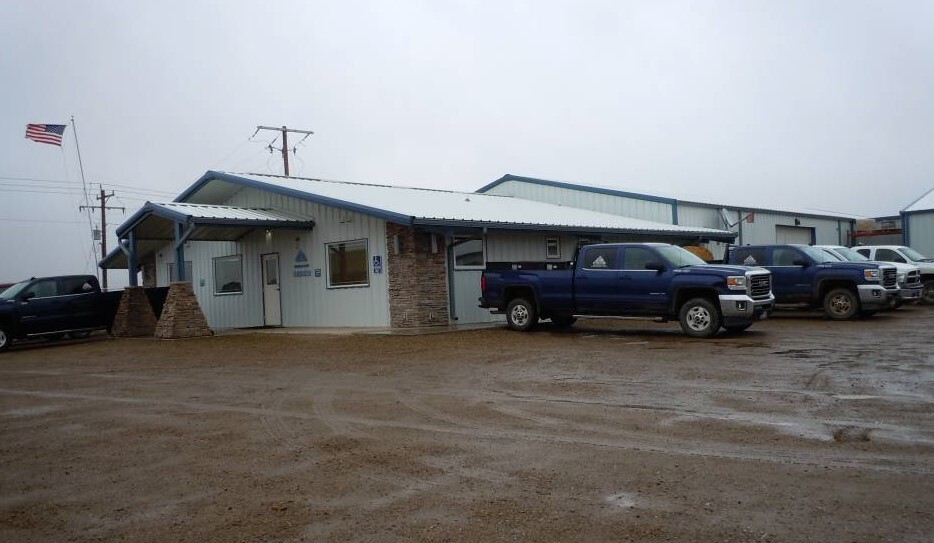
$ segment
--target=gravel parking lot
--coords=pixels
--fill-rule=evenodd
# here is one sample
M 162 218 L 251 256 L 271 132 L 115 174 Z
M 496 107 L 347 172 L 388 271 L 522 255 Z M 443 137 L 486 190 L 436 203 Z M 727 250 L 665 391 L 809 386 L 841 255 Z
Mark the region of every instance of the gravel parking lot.
M 20 346 L 0 356 L 0 542 L 52 541 L 757 541 L 931 541 L 934 525 L 934 308 L 909 307 L 856 322 L 831 322 L 812 316 L 782 316 L 758 324 L 744 334 L 695 341 L 682 335 L 676 324 L 592 319 L 564 332 L 545 326 L 525 335 L 500 328 L 418 336 L 242 334 L 179 341 L 91 339 L 69 343 Z

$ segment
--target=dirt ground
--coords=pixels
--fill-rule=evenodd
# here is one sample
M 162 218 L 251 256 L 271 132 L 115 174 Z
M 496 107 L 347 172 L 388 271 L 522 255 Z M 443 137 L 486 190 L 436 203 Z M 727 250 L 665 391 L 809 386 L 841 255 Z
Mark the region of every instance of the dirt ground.
M 684 337 L 676 325 L 614 320 L 584 321 L 565 333 L 545 325 L 525 335 L 499 328 L 419 336 L 240 334 L 181 341 L 106 338 L 18 347 L 0 356 L 0 541 L 6 543 L 60 541 L 632 541 L 815 542 L 932 541 L 934 526 L 934 308 L 910 307 L 857 322 L 836 323 L 812 317 L 775 317 L 742 334 L 701 341 Z

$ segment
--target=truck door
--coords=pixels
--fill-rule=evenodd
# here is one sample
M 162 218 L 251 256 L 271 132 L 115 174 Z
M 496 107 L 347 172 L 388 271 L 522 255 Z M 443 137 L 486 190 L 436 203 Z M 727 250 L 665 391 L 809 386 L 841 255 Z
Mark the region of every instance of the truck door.
M 613 311 L 619 304 L 620 293 L 619 288 L 619 247 L 596 246 L 586 247 L 582 250 L 576 270 L 574 283 L 576 306 L 577 310 L 583 313 L 608 313 Z
M 24 332 L 28 335 L 57 331 L 61 329 L 61 322 L 66 300 L 64 296 L 59 296 L 59 279 L 45 279 L 36 281 L 24 289 L 17 299 L 19 306 L 20 323 Z
M 74 330 L 106 326 L 105 317 L 107 309 L 104 305 L 104 298 L 100 294 L 94 278 L 84 277 L 69 277 L 62 279 L 62 295 L 65 300 L 64 307 L 65 313 L 62 317 L 61 329 Z
M 633 311 L 642 314 L 663 314 L 667 312 L 668 298 L 667 290 L 670 279 L 671 270 L 667 269 L 661 272 L 654 269 L 647 269 L 646 265 L 650 263 L 665 263 L 664 259 L 649 248 L 641 247 L 627 247 L 622 250 L 622 262 L 620 274 L 621 312 Z
M 789 246 L 772 247 L 769 265 L 765 267 L 772 272 L 773 286 L 773 291 L 776 297 L 776 302 L 784 303 L 810 302 L 812 286 L 811 276 L 814 272 L 813 263 L 809 258 L 796 248 Z M 806 261 L 811 265 L 805 266 L 801 263 Z

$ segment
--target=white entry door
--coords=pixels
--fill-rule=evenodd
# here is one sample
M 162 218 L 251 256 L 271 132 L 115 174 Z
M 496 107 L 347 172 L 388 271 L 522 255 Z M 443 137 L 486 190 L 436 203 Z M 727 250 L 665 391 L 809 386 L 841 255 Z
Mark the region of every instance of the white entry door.
M 262 256 L 263 297 L 264 301 L 264 324 L 268 326 L 278 326 L 282 324 L 281 311 L 280 279 L 279 266 L 279 258 L 278 254 L 267 254 Z

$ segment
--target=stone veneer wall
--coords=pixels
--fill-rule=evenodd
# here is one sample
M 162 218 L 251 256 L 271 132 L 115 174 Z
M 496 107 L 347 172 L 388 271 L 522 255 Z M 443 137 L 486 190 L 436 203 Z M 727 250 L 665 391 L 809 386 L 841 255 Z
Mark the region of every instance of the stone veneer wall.
M 157 323 L 156 317 L 143 287 L 130 287 L 125 288 L 120 300 L 112 327 L 112 335 L 116 337 L 138 337 L 153 336 Z
M 195 295 L 191 283 L 187 282 L 172 282 L 169 287 L 160 318 L 155 329 L 155 337 L 161 339 L 175 339 L 206 336 L 213 335 L 213 330 L 209 327 Z
M 387 269 L 388 273 L 390 321 L 392 327 L 415 327 L 433 325 L 447 325 L 449 321 L 449 306 L 445 238 L 436 235 L 437 252 L 431 252 L 431 235 L 408 227 L 387 222 Z M 396 253 L 397 242 L 400 250 Z

